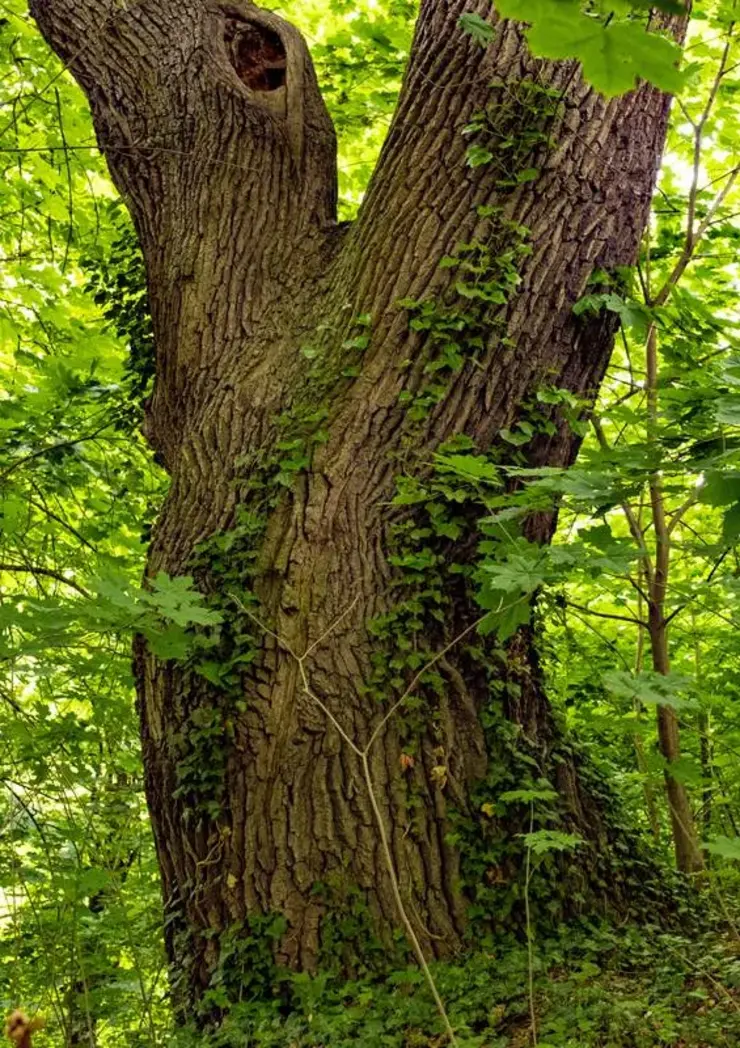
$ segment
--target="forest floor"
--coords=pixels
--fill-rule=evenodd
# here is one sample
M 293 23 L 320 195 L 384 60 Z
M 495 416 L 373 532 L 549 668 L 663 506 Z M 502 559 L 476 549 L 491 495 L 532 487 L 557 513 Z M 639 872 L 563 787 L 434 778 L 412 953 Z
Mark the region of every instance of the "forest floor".
M 689 936 L 642 927 L 579 924 L 560 928 L 555 935 L 534 944 L 532 965 L 525 945 L 515 944 L 478 952 L 455 964 L 437 963 L 433 975 L 458 1035 L 459 1048 L 663 1048 L 725 1048 L 740 1045 L 740 940 L 735 931 L 715 930 Z M 341 983 L 324 974 L 291 978 L 289 1016 L 285 998 L 271 1007 L 255 1002 L 238 1005 L 217 1035 L 214 1044 L 255 1048 L 441 1048 L 448 1043 L 420 970 L 411 966 L 383 978 Z

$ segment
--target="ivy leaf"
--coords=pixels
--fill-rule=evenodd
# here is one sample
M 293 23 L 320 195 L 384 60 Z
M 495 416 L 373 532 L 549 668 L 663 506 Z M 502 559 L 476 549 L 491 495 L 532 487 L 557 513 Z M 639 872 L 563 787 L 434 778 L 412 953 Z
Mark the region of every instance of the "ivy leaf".
M 489 150 L 477 144 L 473 144 L 468 148 L 466 153 L 467 163 L 469 167 L 474 168 L 485 165 L 493 160 L 493 153 Z
M 552 801 L 557 799 L 558 795 L 556 791 L 551 789 L 523 789 L 507 791 L 501 794 L 498 799 L 503 803 L 532 803 L 536 801 Z

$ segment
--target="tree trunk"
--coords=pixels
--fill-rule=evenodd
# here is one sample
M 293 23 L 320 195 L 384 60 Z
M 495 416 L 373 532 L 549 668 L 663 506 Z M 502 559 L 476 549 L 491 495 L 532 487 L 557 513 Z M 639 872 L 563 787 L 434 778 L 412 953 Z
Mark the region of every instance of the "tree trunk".
M 657 710 L 657 725 L 661 753 L 666 762 L 665 774 L 666 792 L 671 820 L 675 855 L 678 869 L 688 874 L 699 873 L 705 868 L 688 791 L 683 783 L 674 776 L 671 766 L 681 758 L 679 721 L 674 709 L 668 706 L 659 706 Z M 662 675 L 668 675 L 670 670 L 665 619 L 662 604 L 655 606 L 651 600 L 649 617 L 653 665 L 653 670 Z
M 538 388 L 555 386 L 592 402 L 610 355 L 614 327 L 608 318 L 575 318 L 572 311 L 594 270 L 633 264 L 646 221 L 667 122 L 668 99 L 650 86 L 608 102 L 585 84 L 574 64 L 534 61 L 514 23 L 501 23 L 486 50 L 460 29 L 459 15 L 471 9 L 490 19 L 489 2 L 424 0 L 398 109 L 359 217 L 351 226 L 335 222 L 335 140 L 303 40 L 284 20 L 239 1 L 145 0 L 122 8 L 111 0 L 30 0 L 38 25 L 88 93 L 101 147 L 133 215 L 146 259 L 157 356 L 157 382 L 145 429 L 173 481 L 151 549 L 149 572 L 194 573 L 228 615 L 217 654 L 204 653 L 205 668 L 159 660 L 139 641 L 136 660 L 148 793 L 169 912 L 169 947 L 187 1003 L 230 967 L 244 983 L 236 941 L 253 951 L 258 928 L 276 937 L 279 961 L 312 969 L 332 934 L 327 921 L 343 907 L 371 929 L 380 949 L 389 947 L 399 916 L 360 759 L 329 719 L 361 750 L 423 665 L 476 620 L 467 570 L 476 552 L 478 507 L 473 498 L 435 534 L 440 511 L 432 496 L 407 507 L 393 503 L 400 479 L 428 484 L 434 450 L 461 437 L 504 464 L 512 451 L 498 434 L 532 414 Z M 481 891 L 461 859 L 461 835 L 475 842 L 505 825 L 479 812 L 481 783 L 499 789 L 532 762 L 558 780 L 566 821 L 592 843 L 576 872 L 591 893 L 619 899 L 599 860 L 610 833 L 602 807 L 561 739 L 544 695 L 530 630 L 523 630 L 504 653 L 472 632 L 444 653 L 379 732 L 368 761 L 405 903 L 427 952 L 449 954 L 464 940 L 467 900 Z M 566 465 L 576 454 L 578 439 L 554 407 L 520 458 L 525 464 Z M 469 167 L 463 129 L 472 122 L 491 163 Z M 508 881 L 516 871 L 489 858 L 478 873 L 490 886 Z M 532 533 L 546 541 L 553 521 L 533 522 Z
M 646 813 L 654 839 L 658 842 L 660 838 L 660 823 L 655 793 L 651 779 L 649 766 L 645 755 L 644 740 L 641 731 L 637 730 L 632 737 L 635 751 L 637 769 L 641 777 L 645 802 Z M 635 674 L 642 673 L 644 666 L 645 628 L 640 624 L 637 635 L 637 648 L 635 662 Z M 643 708 L 636 696 L 633 701 L 633 711 L 639 723 L 639 719 Z M 642 620 L 643 614 L 642 595 L 638 593 L 638 618 Z M 644 571 L 638 577 L 638 585 L 644 585 Z
M 677 868 L 684 873 L 695 874 L 703 870 L 704 862 L 688 791 L 685 786 L 675 775 L 673 765 L 680 760 L 680 726 L 675 710 L 669 706 L 658 706 L 656 715 L 660 749 L 666 763 L 664 773 Z M 650 641 L 653 669 L 658 675 L 669 676 L 670 662 L 668 636 L 668 622 L 665 605 L 669 582 L 671 551 L 671 539 L 664 498 L 662 474 L 652 474 L 649 482 L 652 522 L 655 534 L 655 560 L 649 584 L 648 603 L 648 633 Z M 647 435 L 649 444 L 656 442 L 659 423 L 659 401 L 658 340 L 656 324 L 651 324 L 646 345 Z

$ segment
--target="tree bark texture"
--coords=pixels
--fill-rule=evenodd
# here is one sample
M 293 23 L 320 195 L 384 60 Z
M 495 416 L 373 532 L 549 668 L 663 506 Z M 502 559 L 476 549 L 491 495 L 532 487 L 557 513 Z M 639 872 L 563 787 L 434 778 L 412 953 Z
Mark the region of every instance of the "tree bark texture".
M 151 548 L 149 572 L 193 573 L 232 610 L 232 653 L 246 650 L 237 698 L 190 669 L 159 660 L 139 642 L 136 661 L 149 800 L 170 916 L 170 950 L 194 996 L 209 983 L 225 931 L 275 913 L 287 919 L 278 958 L 296 967 L 313 967 L 319 955 L 327 894 L 360 895 L 379 939 L 387 942 L 398 918 L 359 761 L 305 690 L 298 654 L 312 692 L 361 748 L 412 675 L 407 665 L 372 690 L 379 644 L 373 625 L 393 611 L 399 593 L 398 535 L 419 522 L 413 510 L 392 504 L 399 476 L 427 477 L 435 449 L 464 435 L 505 463 L 508 451 L 498 434 L 524 417 L 541 386 L 564 388 L 592 403 L 608 361 L 614 332 L 610 319 L 572 315 L 593 271 L 633 264 L 648 215 L 670 101 L 650 85 L 607 102 L 584 82 L 576 65 L 532 60 L 515 23 L 497 22 L 494 42 L 484 49 L 460 28 L 459 16 L 470 9 L 495 22 L 487 0 L 423 0 L 398 108 L 359 217 L 352 225 L 336 224 L 335 136 L 302 38 L 285 20 L 244 3 L 207 0 L 30 0 L 39 27 L 85 89 L 112 176 L 131 209 L 146 260 L 157 355 L 157 385 L 147 413 L 146 432 L 173 481 Z M 413 693 L 426 711 L 412 731 L 405 709 L 386 723 L 369 755 L 405 903 L 428 953 L 456 950 L 466 930 L 460 847 L 449 839 L 450 813 L 477 818 L 470 797 L 495 760 L 482 715 L 494 687 L 502 688 L 504 711 L 544 769 L 559 736 L 542 689 L 529 631 L 510 644 L 506 661 L 481 658 L 468 637 L 436 663 L 437 685 Z M 430 332 L 410 326 L 416 304 L 454 301 L 456 275 L 440 261 L 480 251 L 486 245 L 495 280 L 506 283 L 501 256 L 509 252 L 519 277 L 475 315 L 475 349 L 429 392 Z M 443 572 L 453 562 L 469 563 L 477 544 L 474 526 L 437 552 L 445 612 L 411 637 L 432 654 L 440 651 L 478 615 L 462 576 Z M 555 772 L 568 818 L 598 850 L 608 831 L 573 758 L 563 756 Z M 579 440 L 554 408 L 548 428 L 524 449 L 525 464 L 570 464 Z M 468 166 L 463 129 L 484 112 L 481 141 L 495 155 L 490 165 Z M 217 800 L 209 809 L 183 772 L 188 765 L 218 778 Z M 275 484 L 273 466 L 296 452 L 305 457 Z M 407 639 L 400 631 L 382 641 L 389 663 Z M 549 539 L 550 519 L 533 523 L 533 534 Z M 250 600 L 259 625 L 237 608 Z M 526 168 L 538 170 L 530 182 L 515 179 Z

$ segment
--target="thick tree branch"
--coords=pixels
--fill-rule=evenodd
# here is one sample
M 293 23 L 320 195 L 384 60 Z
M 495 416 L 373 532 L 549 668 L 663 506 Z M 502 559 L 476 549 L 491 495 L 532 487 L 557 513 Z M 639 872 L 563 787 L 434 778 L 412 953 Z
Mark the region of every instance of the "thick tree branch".
M 498 406 L 512 394 L 515 381 L 531 389 L 541 383 L 566 388 L 590 401 L 602 377 L 615 329 L 609 318 L 575 318 L 572 307 L 582 295 L 594 270 L 634 264 L 649 210 L 671 100 L 646 83 L 627 96 L 606 101 L 584 81 L 575 63 L 542 62 L 529 55 L 518 24 L 497 21 L 488 0 L 477 0 L 472 9 L 497 25 L 495 39 L 484 49 L 460 28 L 459 15 L 471 10 L 470 0 L 424 0 L 398 108 L 360 215 L 343 251 L 343 281 L 353 313 L 373 316 L 373 336 L 353 404 L 346 401 L 346 416 L 368 414 L 367 388 L 374 389 L 373 406 L 388 413 L 386 441 L 392 440 L 398 421 L 392 406 L 415 383 L 423 385 L 423 336 L 408 336 L 409 318 L 398 302 L 449 299 L 457 275 L 439 267 L 442 257 L 457 254 L 462 244 L 493 242 L 499 256 L 513 245 L 507 230 L 523 230 L 532 254 L 515 261 L 521 283 L 505 304 L 490 307 L 487 346 L 453 381 L 443 404 L 430 414 L 429 433 L 439 440 L 473 429 L 482 449 L 499 438 Z M 546 461 L 557 443 L 564 463 L 570 460 L 579 441 L 563 442 L 559 436 L 530 444 L 531 465 Z M 489 162 L 471 168 L 466 153 L 472 141 L 493 155 Z M 668 25 L 680 37 L 686 19 L 673 18 Z M 531 143 L 526 150 L 511 153 L 511 141 Z M 482 131 L 464 135 L 471 122 L 486 125 Z M 535 310 L 545 322 L 536 328 L 530 323 Z M 502 330 L 513 349 L 502 353 Z M 418 370 L 397 367 L 410 359 Z
M 287 154 L 292 162 L 295 194 L 306 176 L 329 175 L 320 207 L 322 221 L 333 218 L 334 132 L 320 96 L 305 42 L 292 24 L 243 0 L 124 0 L 29 0 L 30 8 L 48 42 L 68 66 L 89 97 L 102 149 L 107 153 L 114 178 L 130 190 L 130 171 L 137 159 L 156 167 L 158 158 L 173 176 L 191 174 L 198 169 L 183 162 L 189 158 L 208 168 L 230 167 L 246 176 L 265 175 L 251 166 L 258 152 Z M 229 124 L 220 128 L 210 122 L 215 117 Z M 134 203 L 141 188 L 134 184 Z
M 309 269 L 322 270 L 326 229 L 334 224 L 336 203 L 336 147 L 334 130 L 320 94 L 306 45 L 297 30 L 282 19 L 241 0 L 134 0 L 123 8 L 107 0 L 30 0 L 31 11 L 49 43 L 69 66 L 90 100 L 97 137 L 116 183 L 132 211 L 146 260 L 157 355 L 157 384 L 148 430 L 168 463 L 173 466 L 183 429 L 225 371 L 233 377 L 235 360 L 244 371 L 266 365 L 263 347 L 250 358 L 255 331 L 274 315 L 279 299 L 294 298 Z
M 663 125 L 655 117 L 656 90 L 646 83 L 628 96 L 607 101 L 585 82 L 574 62 L 549 63 L 530 57 L 519 24 L 499 20 L 488 0 L 422 1 L 411 58 L 394 119 L 361 214 L 362 241 L 367 245 L 381 218 L 398 232 L 409 230 L 408 249 L 397 261 L 411 274 L 409 295 L 426 285 L 439 258 L 424 258 L 423 243 L 446 228 L 460 239 L 476 224 L 470 210 L 475 205 L 498 204 L 507 196 L 507 210 L 518 211 L 525 222 L 534 202 L 553 191 L 553 209 L 577 207 L 570 220 L 586 209 L 586 199 L 568 200 L 568 191 L 577 187 L 573 180 L 564 193 L 563 170 L 576 180 L 588 170 L 595 204 L 606 200 L 606 180 L 616 170 L 625 196 L 618 216 L 599 211 L 608 228 L 597 229 L 583 216 L 598 242 L 599 265 L 633 264 L 650 201 L 637 152 L 623 149 L 615 135 L 613 153 L 605 149 L 604 127 L 632 122 L 645 143 L 663 134 Z M 501 183 L 519 172 L 505 169 L 505 134 L 491 136 L 485 144 L 496 155 L 493 162 L 471 170 L 465 159 L 471 139 L 462 133 L 474 115 L 491 107 L 510 112 L 510 130 L 517 134 L 532 124 L 537 105 L 523 105 L 515 90 L 524 80 L 562 94 L 564 109 L 546 128 L 555 147 L 535 149 L 529 163 L 542 169 L 541 177 L 514 193 L 502 191 Z M 484 49 L 461 27 L 460 16 L 473 10 L 497 28 L 493 42 Z M 686 18 L 659 15 L 658 26 L 682 39 Z M 588 117 L 576 140 L 571 135 L 573 115 L 577 110 Z M 630 214 L 635 237 L 615 236 L 617 222 L 622 229 Z M 597 155 L 601 161 L 601 171 L 591 169 Z M 386 254 L 374 240 L 376 252 Z

